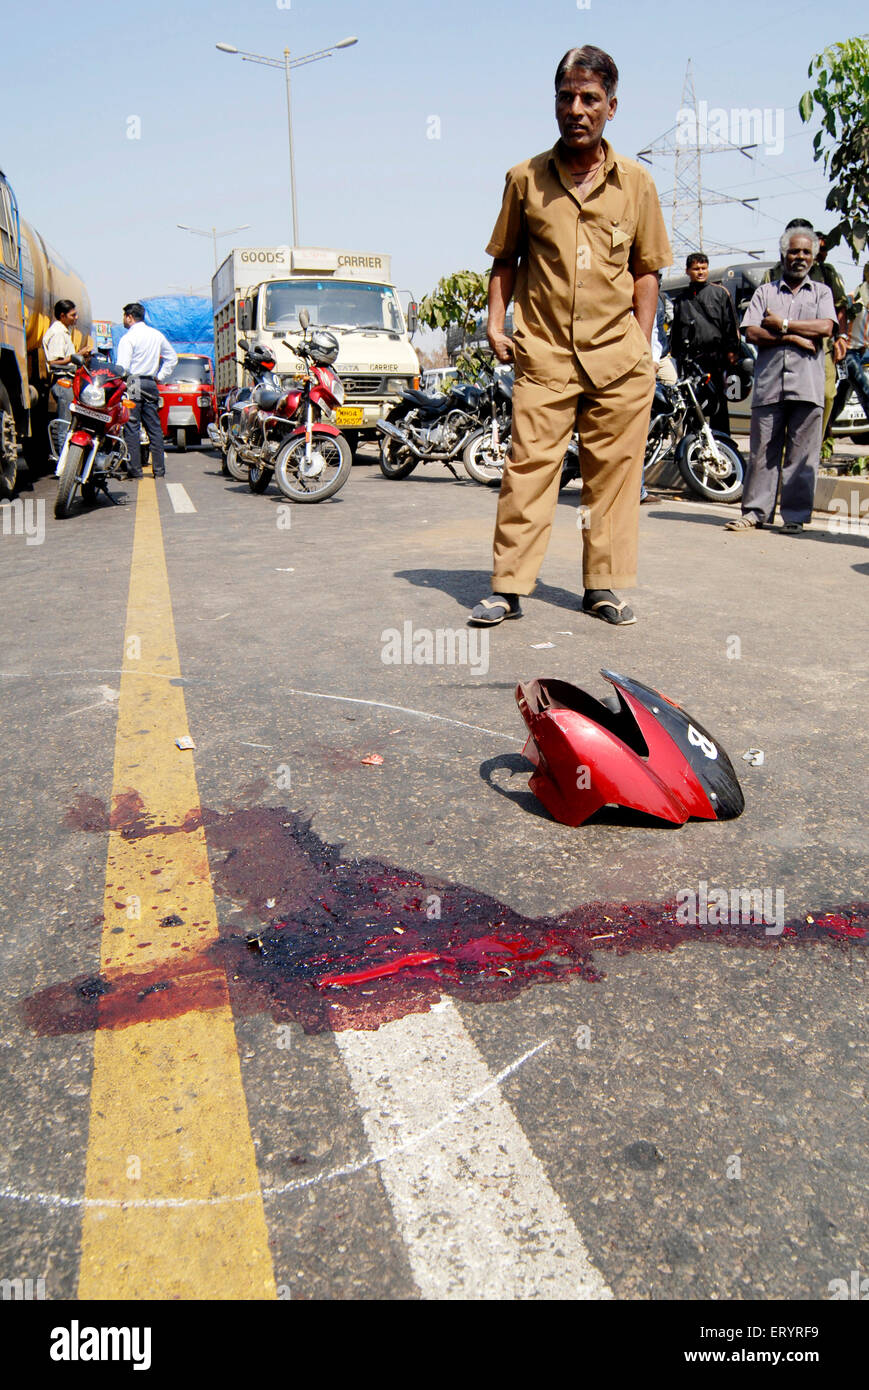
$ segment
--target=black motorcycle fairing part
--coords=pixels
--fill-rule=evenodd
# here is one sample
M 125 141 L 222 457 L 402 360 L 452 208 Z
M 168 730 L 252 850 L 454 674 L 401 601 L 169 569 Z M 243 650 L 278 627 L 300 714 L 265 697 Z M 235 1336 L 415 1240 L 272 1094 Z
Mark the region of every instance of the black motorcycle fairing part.
M 679 748 L 709 798 L 719 820 L 736 818 L 743 812 L 745 804 L 743 793 L 728 755 L 706 728 L 679 706 L 657 691 L 632 678 L 623 676 L 607 669 L 601 669 L 604 677 L 631 694 L 653 715 Z

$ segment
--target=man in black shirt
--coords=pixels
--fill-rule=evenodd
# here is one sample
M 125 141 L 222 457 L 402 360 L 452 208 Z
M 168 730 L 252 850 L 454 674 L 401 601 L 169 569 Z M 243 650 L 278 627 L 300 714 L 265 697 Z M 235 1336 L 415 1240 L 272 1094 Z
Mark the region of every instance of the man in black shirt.
M 710 375 L 711 401 L 709 419 L 712 429 L 728 434 L 730 429 L 725 390 L 725 378 L 728 365 L 739 360 L 739 332 L 733 301 L 724 286 L 708 282 L 709 267 L 708 258 L 703 252 L 693 252 L 687 256 L 686 269 L 690 283 L 674 299 L 674 317 L 670 340 L 671 351 L 684 370 L 686 357 L 694 361 Z

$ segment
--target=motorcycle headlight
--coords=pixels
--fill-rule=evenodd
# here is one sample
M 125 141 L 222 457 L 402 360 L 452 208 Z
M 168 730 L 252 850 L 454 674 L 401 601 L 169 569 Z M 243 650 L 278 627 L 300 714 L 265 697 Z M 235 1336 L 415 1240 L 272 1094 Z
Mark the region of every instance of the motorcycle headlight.
M 390 377 L 386 379 L 385 389 L 387 393 L 395 393 L 399 394 L 404 391 L 412 388 L 413 382 L 411 378 L 399 377 Z
M 89 384 L 82 389 L 80 399 L 86 405 L 94 407 L 100 407 L 105 405 L 106 396 L 104 387 L 93 384 Z

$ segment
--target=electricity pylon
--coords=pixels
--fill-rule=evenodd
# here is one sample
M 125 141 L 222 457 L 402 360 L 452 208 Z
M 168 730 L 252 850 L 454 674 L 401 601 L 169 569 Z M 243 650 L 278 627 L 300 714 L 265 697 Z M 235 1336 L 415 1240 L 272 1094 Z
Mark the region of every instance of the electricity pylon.
M 749 251 L 704 238 L 703 209 L 714 204 L 738 203 L 752 211 L 757 198 L 737 198 L 703 188 L 701 158 L 704 153 L 737 152 L 752 160 L 756 144 L 736 143 L 721 139 L 711 142 L 706 139 L 705 119 L 699 120 L 693 78 L 692 62 L 689 58 L 684 81 L 681 106 L 677 119 L 677 124 L 636 155 L 639 159 L 651 165 L 652 156 L 674 157 L 674 182 L 672 195 L 661 198 L 662 207 L 671 207 L 671 243 L 677 257 L 699 249 L 713 255 L 740 253 L 756 258 L 763 254 L 759 251 Z

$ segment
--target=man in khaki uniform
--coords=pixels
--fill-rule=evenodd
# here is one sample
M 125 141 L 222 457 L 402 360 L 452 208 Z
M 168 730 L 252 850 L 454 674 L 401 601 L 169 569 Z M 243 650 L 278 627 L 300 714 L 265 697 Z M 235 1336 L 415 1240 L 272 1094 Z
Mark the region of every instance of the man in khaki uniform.
M 566 53 L 556 72 L 556 117 L 561 137 L 554 148 L 513 168 L 508 172 L 501 212 L 487 250 L 495 258 L 490 281 L 488 339 L 499 361 L 516 360 L 511 455 L 504 469 L 495 531 L 492 594 L 475 607 L 468 622 L 487 626 L 522 615 L 518 596 L 532 592 L 551 532 L 563 456 L 579 415 L 580 458 L 587 526 L 583 534 L 583 610 L 614 625 L 635 622 L 634 615 L 613 589 L 636 584 L 638 524 L 643 459 L 655 379 L 650 343 L 658 299 L 657 271 L 673 262 L 653 179 L 640 165 L 615 153 L 601 135 L 615 114 L 618 73 L 612 58 L 590 45 Z M 504 336 L 504 318 L 511 296 L 514 302 L 515 339 Z

